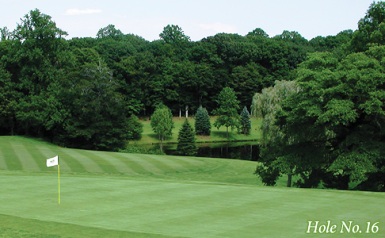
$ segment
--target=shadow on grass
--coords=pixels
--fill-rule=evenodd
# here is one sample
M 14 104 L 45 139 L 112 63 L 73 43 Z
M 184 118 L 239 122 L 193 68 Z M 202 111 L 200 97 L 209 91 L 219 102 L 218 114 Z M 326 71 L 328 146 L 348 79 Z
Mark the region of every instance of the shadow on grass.
M 148 134 L 148 138 L 149 137 L 155 140 L 156 141 L 151 144 L 159 144 L 160 142 L 159 136 L 153 133 L 154 134 Z M 169 136 L 166 136 L 163 142 L 164 143 L 171 143 L 167 140 L 169 140 L 173 138 Z
M 228 141 L 235 140 L 234 134 L 235 133 L 230 130 L 229 131 L 228 136 L 226 131 L 213 131 L 211 132 L 211 136 L 215 138 L 219 138 L 225 140 L 230 140 Z

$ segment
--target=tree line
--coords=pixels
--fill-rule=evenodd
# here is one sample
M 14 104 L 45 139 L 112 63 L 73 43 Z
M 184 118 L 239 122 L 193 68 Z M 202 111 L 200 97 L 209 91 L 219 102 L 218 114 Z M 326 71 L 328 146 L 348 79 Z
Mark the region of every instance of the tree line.
M 51 17 L 35 9 L 26 14 L 20 21 L 15 29 L 0 28 L 0 134 L 22 134 L 43 137 L 64 145 L 89 149 L 114 150 L 123 147 L 132 132 L 128 122 L 131 116 L 150 116 L 161 102 L 170 108 L 173 115 L 177 115 L 187 108 L 194 113 L 201 106 L 205 107 L 211 115 L 218 106 L 216 99 L 223 87 L 229 87 L 234 90 L 241 107 L 250 106 L 252 95 L 273 84 L 275 80 L 286 79 L 294 79 L 293 71 L 309 52 L 320 50 L 331 50 L 348 41 L 352 35 L 352 31 L 344 31 L 336 36 L 318 37 L 309 41 L 296 32 L 284 31 L 281 35 L 270 37 L 261 29 L 257 28 L 245 36 L 221 33 L 193 43 L 178 25 L 167 25 L 160 34 L 160 39 L 150 42 L 137 35 L 123 33 L 112 24 L 100 29 L 94 38 L 90 37 L 66 39 L 67 33 L 58 27 Z

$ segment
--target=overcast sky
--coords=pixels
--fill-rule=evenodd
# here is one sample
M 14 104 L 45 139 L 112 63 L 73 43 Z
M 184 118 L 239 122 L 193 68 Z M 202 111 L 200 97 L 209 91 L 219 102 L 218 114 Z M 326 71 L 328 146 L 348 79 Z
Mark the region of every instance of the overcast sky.
M 180 26 L 186 35 L 194 41 L 198 41 L 205 37 L 214 35 L 221 32 L 245 35 L 256 28 L 261 28 L 271 36 L 281 34 L 283 30 L 296 31 L 309 40 L 317 36 L 335 35 L 344 30 L 349 29 L 356 30 L 358 20 L 364 17 L 373 0 L 60 0 L 0 0 L 2 11 L 0 19 L 0 27 L 6 26 L 11 30 L 15 29 L 21 18 L 31 10 L 37 8 L 43 13 L 51 16 L 59 28 L 65 31 L 69 34 L 68 38 L 77 37 L 95 37 L 99 29 L 108 25 L 112 24 L 126 34 L 130 33 L 138 35 L 150 41 L 157 39 L 165 26 L 171 24 Z

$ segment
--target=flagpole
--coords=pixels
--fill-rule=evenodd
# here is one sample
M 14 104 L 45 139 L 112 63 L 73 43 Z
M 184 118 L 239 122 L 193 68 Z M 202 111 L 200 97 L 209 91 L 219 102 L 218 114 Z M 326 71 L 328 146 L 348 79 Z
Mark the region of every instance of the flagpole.
M 60 205 L 60 166 L 58 163 L 58 205 Z

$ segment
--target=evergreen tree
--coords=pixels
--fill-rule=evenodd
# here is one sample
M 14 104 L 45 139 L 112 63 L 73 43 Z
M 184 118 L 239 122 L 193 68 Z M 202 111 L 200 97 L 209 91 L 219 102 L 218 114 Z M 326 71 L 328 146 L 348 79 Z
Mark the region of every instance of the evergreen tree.
M 201 106 L 200 106 L 197 111 L 195 118 L 195 131 L 197 135 L 210 135 L 211 129 L 211 127 L 210 118 L 206 109 Z
M 187 119 L 186 119 L 179 132 L 178 137 L 178 142 L 177 149 L 179 153 L 183 155 L 192 156 L 196 154 L 197 150 L 195 143 L 195 135 L 192 127 L 189 123 Z
M 249 135 L 250 134 L 251 126 L 250 115 L 249 111 L 248 111 L 246 106 L 245 106 L 242 111 L 240 115 L 240 133 L 245 135 Z

